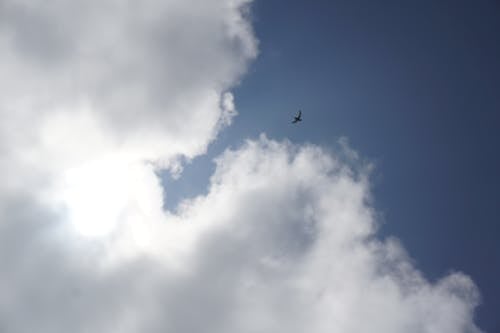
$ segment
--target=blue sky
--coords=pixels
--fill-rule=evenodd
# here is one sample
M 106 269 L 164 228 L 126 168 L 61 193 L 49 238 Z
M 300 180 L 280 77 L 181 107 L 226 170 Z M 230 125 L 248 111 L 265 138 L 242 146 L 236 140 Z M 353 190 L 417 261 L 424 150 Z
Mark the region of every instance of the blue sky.
M 432 280 L 454 270 L 462 271 L 471 276 L 480 288 L 483 301 L 477 312 L 479 326 L 489 332 L 499 331 L 500 324 L 495 311 L 500 308 L 498 279 L 500 275 L 499 215 L 500 161 L 498 150 L 500 131 L 500 45 L 497 40 L 500 29 L 500 5 L 494 1 L 424 1 L 412 2 L 390 1 L 288 1 L 266 0 L 252 4 L 252 18 L 260 46 L 260 55 L 234 92 L 239 113 L 232 126 L 224 130 L 205 156 L 196 159 L 186 167 L 181 180 L 167 183 L 175 187 L 170 206 L 180 197 L 193 195 L 203 190 L 213 169 L 211 160 L 228 146 L 238 147 L 244 139 L 257 137 L 261 132 L 275 139 L 288 139 L 296 143 L 309 142 L 333 148 L 340 136 L 347 137 L 352 147 L 377 166 L 372 176 L 376 208 L 381 213 L 379 234 L 399 237 L 419 268 Z M 298 108 L 304 111 L 304 122 L 292 127 L 288 122 Z

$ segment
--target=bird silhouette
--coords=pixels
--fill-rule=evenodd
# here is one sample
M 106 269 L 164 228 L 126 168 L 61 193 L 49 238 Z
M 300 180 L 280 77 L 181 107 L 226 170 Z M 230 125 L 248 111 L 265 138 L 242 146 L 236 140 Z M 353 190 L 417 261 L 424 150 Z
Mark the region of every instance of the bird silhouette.
M 294 124 L 298 122 L 302 121 L 301 115 L 302 115 L 301 111 L 300 109 L 297 115 L 298 116 L 295 116 L 292 122 L 292 124 Z

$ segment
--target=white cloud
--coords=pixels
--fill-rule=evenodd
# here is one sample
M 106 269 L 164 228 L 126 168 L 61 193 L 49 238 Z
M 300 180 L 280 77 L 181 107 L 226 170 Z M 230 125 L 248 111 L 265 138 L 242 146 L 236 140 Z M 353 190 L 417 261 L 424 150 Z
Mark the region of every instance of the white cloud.
M 144 189 L 136 196 L 151 206 L 147 209 L 140 207 L 140 202 L 129 202 L 121 225 L 112 236 L 102 239 L 81 239 L 65 232 L 57 234 L 49 226 L 35 227 L 34 218 L 16 210 L 7 213 L 19 223 L 4 228 L 2 246 L 4 276 L 0 287 L 6 292 L 0 307 L 0 315 L 7 331 L 74 332 L 119 330 L 123 332 L 197 332 L 201 331 L 240 332 L 286 331 L 291 332 L 480 332 L 473 324 L 473 311 L 478 301 L 478 293 L 472 281 L 462 273 L 454 273 L 435 283 L 430 283 L 416 270 L 396 240 L 379 241 L 374 237 L 375 223 L 366 170 L 359 162 L 345 161 L 314 146 L 294 146 L 287 143 L 278 143 L 262 137 L 257 141 L 250 141 L 239 150 L 226 152 L 219 157 L 208 195 L 185 201 L 178 217 L 162 213 L 161 189 L 157 181 L 138 178 Z M 16 241 L 4 242 L 13 236 Z
M 243 14 L 247 0 L 207 1 L 170 1 L 150 0 L 138 2 L 114 1 L 4 1 L 0 2 L 0 87 L 2 94 L 0 101 L 2 143 L 0 147 L 2 154 L 28 168 L 39 167 L 39 160 L 44 159 L 44 170 L 57 171 L 118 150 L 129 160 L 146 159 L 160 161 L 167 164 L 180 155 L 190 158 L 204 152 L 208 143 L 215 138 L 221 124 L 228 123 L 234 111 L 230 108 L 231 94 L 227 91 L 239 78 L 244 71 L 248 61 L 256 56 L 256 43 L 249 25 Z
M 328 153 L 316 146 L 274 142 L 264 136 L 219 156 L 208 194 L 184 201 L 176 214 L 163 210 L 163 189 L 155 172 L 161 167 L 181 170 L 180 160 L 201 154 L 222 127 L 229 124 L 236 111 L 230 90 L 256 53 L 256 43 L 242 8 L 248 1 L 145 1 L 138 3 L 115 1 L 0 1 L 0 117 L 0 171 L 7 177 L 0 187 L 0 332 L 179 332 L 430 332 L 479 332 L 472 320 L 479 293 L 471 280 L 461 273 L 454 273 L 433 284 L 415 269 L 397 240 L 377 241 L 375 216 L 370 198 L 369 169 L 343 139 L 339 153 Z

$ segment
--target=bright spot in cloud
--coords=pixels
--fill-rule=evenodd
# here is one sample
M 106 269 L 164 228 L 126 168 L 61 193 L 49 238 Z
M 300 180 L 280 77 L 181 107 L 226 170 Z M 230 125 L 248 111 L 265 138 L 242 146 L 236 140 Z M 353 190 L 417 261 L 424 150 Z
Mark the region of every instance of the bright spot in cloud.
M 85 236 L 102 236 L 111 233 L 118 223 L 120 216 L 128 200 L 128 194 L 126 174 L 126 169 L 118 163 L 113 161 L 95 161 L 70 170 L 66 173 L 61 197 L 69 220 L 78 233 Z

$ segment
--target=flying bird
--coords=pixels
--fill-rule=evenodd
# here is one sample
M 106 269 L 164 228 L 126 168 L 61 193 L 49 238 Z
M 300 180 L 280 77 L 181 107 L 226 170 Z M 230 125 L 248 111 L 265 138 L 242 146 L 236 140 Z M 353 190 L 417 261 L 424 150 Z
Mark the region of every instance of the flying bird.
M 292 120 L 292 124 L 294 124 L 298 122 L 302 121 L 301 114 L 302 114 L 301 111 L 300 109 L 298 113 L 296 117 L 295 115 L 293 122 Z

